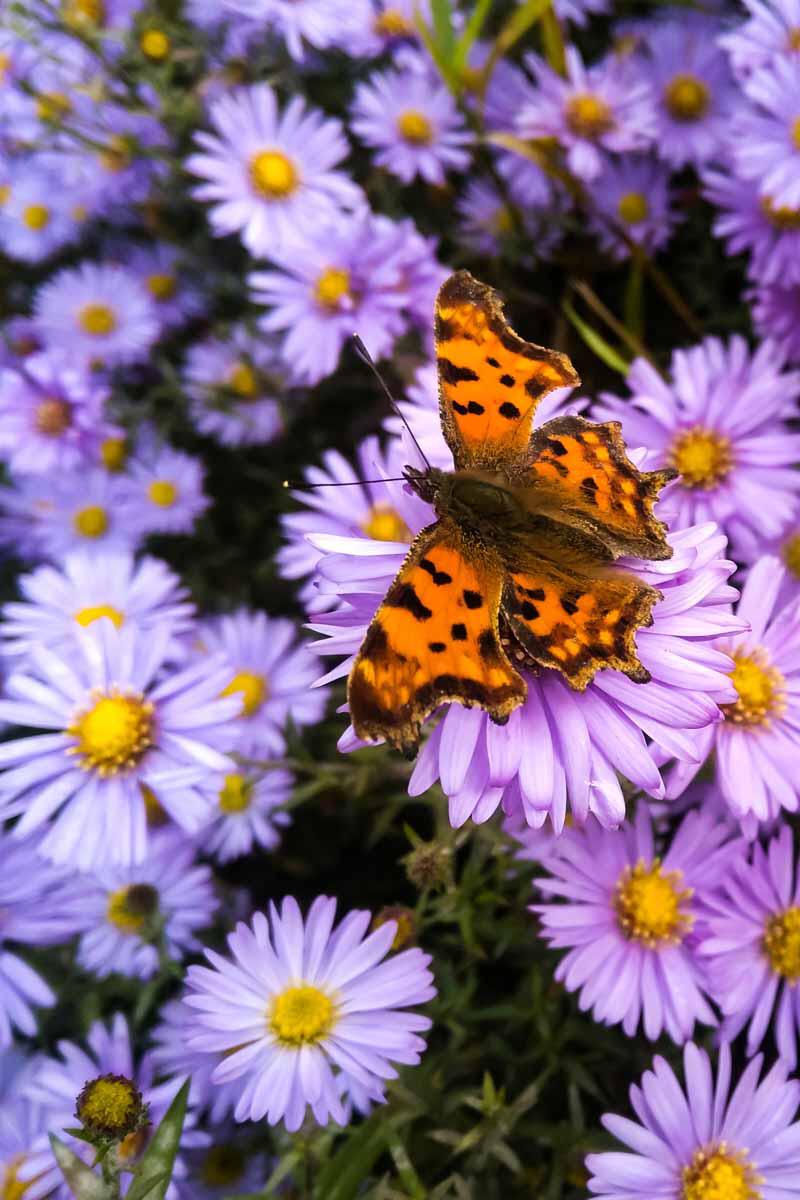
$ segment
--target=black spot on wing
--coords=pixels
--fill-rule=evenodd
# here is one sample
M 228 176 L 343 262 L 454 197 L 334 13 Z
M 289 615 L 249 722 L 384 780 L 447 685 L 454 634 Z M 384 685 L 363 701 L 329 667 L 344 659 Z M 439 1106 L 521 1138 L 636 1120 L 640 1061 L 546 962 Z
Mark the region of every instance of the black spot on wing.
M 578 605 L 566 597 L 562 597 L 560 601 L 562 607 L 567 614 L 572 615 L 578 611 Z
M 427 558 L 423 558 L 420 562 L 420 567 L 428 573 L 436 586 L 443 586 L 452 583 L 452 576 L 446 572 L 437 570 L 435 564 Z
M 383 628 L 378 623 L 374 623 L 367 632 L 361 647 L 361 654 L 371 658 L 385 654 L 388 646 L 388 638 Z
M 462 623 L 456 623 L 451 626 L 451 635 L 454 641 L 467 641 L 467 631 L 466 626 Z
M 490 356 L 486 358 L 487 365 L 493 368 L 500 368 L 500 363 L 493 357 Z
M 466 415 L 469 410 L 468 406 L 460 404 L 459 402 L 452 400 L 452 407 L 458 414 L 462 415 Z
M 499 383 L 506 388 L 514 387 L 516 383 L 514 376 L 507 374 L 502 374 L 499 379 Z
M 391 589 L 387 594 L 385 603 L 390 606 L 407 610 L 419 621 L 427 621 L 432 615 L 432 611 L 421 602 L 412 583 L 401 583 Z
M 558 457 L 563 457 L 568 453 L 567 449 L 562 442 L 554 438 L 547 438 L 546 443 L 547 447 L 552 453 Z
M 446 649 L 446 643 L 442 642 L 428 642 L 428 648 L 432 653 L 437 654 L 444 652 Z
M 505 401 L 499 408 L 500 415 L 510 420 L 515 420 L 519 418 L 521 414 L 519 408 L 511 402 Z
M 463 382 L 475 382 L 479 380 L 478 374 L 470 368 L 458 366 L 445 357 L 441 356 L 437 359 L 438 370 L 441 378 L 447 384 L 454 385 Z
M 469 589 L 465 589 L 463 593 L 463 597 L 466 607 L 470 609 L 477 609 L 481 607 L 483 603 L 483 598 L 481 594 Z
M 535 378 L 529 378 L 524 385 L 526 393 L 530 396 L 532 400 L 536 400 L 548 390 L 551 385 L 541 382 Z
M 435 337 L 439 343 L 451 340 L 455 336 L 457 331 L 453 322 L 437 314 L 435 318 Z
M 484 406 L 475 401 L 470 401 L 467 407 L 467 411 L 476 415 L 482 415 L 485 411 Z
M 539 611 L 535 605 L 530 601 L 526 599 L 519 607 L 519 611 L 524 619 L 530 621 L 536 620 L 539 616 Z
M 494 662 L 499 658 L 499 647 L 494 633 L 489 627 L 481 632 L 478 641 L 478 646 L 480 657 L 487 661 Z

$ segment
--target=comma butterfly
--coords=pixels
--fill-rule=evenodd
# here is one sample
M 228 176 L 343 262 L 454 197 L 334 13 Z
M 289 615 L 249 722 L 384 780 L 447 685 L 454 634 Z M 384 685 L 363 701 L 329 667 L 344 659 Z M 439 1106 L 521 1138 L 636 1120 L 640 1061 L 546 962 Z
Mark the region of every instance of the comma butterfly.
M 624 554 L 657 561 L 671 557 L 665 526 L 652 514 L 660 488 L 676 474 L 671 470 L 640 472 L 627 457 L 618 422 L 593 423 L 575 415 L 558 416 L 531 432 L 536 405 L 554 388 L 580 383 L 567 356 L 524 341 L 507 324 L 498 294 L 462 269 L 445 280 L 436 300 L 435 329 L 442 429 L 454 459 L 455 471 L 406 467 L 404 477 L 419 496 L 434 506 L 438 519 L 419 533 L 371 624 L 349 675 L 348 700 L 355 733 L 364 740 L 383 738 L 411 758 L 416 751 L 423 721 L 440 704 L 453 701 L 482 708 L 500 725 L 526 699 L 527 685 L 516 667 L 556 670 L 577 692 L 585 689 L 600 668 L 615 668 L 639 684 L 650 678 L 637 656 L 635 631 L 652 623 L 652 610 L 661 593 L 613 563 Z

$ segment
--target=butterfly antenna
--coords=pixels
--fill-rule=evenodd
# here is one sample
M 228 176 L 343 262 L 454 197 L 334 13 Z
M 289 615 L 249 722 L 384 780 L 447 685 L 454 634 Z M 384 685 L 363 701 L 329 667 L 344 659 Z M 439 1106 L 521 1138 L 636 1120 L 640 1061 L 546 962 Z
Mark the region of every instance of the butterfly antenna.
M 355 351 L 358 356 L 369 368 L 375 376 L 390 405 L 407 429 L 412 441 L 429 470 L 431 465 L 412 429 L 392 394 L 365 345 L 358 334 L 352 334 L 352 340 Z
M 294 481 L 286 479 L 281 482 L 284 489 L 301 488 L 304 490 L 308 490 L 325 487 L 352 486 L 359 486 L 369 484 L 376 484 L 390 482 L 406 482 L 405 477 L 383 477 L 378 479 L 374 479 L 328 482 L 312 484 L 304 480 Z

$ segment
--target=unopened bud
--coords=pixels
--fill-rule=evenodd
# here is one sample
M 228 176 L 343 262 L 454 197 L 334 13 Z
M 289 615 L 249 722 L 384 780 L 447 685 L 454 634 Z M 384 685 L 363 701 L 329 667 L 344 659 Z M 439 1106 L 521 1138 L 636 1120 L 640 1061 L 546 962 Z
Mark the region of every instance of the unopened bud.
M 147 1108 L 139 1091 L 131 1080 L 122 1075 L 106 1074 L 87 1082 L 77 1098 L 76 1115 L 88 1133 L 98 1138 L 120 1141 L 141 1128 L 147 1122 Z
M 420 842 L 404 859 L 406 873 L 409 880 L 419 889 L 434 887 L 445 882 L 448 877 L 451 855 L 451 851 L 448 846 L 434 842 Z

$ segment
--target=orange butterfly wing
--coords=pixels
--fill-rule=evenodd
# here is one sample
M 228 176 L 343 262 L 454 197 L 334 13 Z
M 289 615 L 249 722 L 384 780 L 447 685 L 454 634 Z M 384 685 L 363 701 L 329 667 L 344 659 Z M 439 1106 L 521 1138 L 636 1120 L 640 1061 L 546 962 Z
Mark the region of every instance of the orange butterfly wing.
M 458 271 L 447 279 L 438 293 L 435 310 L 435 331 L 441 419 L 444 436 L 454 456 L 456 467 L 496 467 L 524 453 L 528 446 L 534 413 L 541 399 L 556 387 L 578 385 L 579 379 L 566 355 L 523 341 L 505 321 L 502 302 L 494 290 L 474 279 L 467 271 Z
M 504 572 L 499 556 L 469 547 L 455 523 L 445 519 L 421 531 L 370 626 L 349 676 L 348 699 L 354 731 L 363 740 L 382 738 L 408 755 L 414 755 L 424 719 L 443 702 L 452 701 L 483 707 L 492 718 L 501 722 L 526 698 L 527 686 L 508 660 L 499 640 L 498 619 Z

